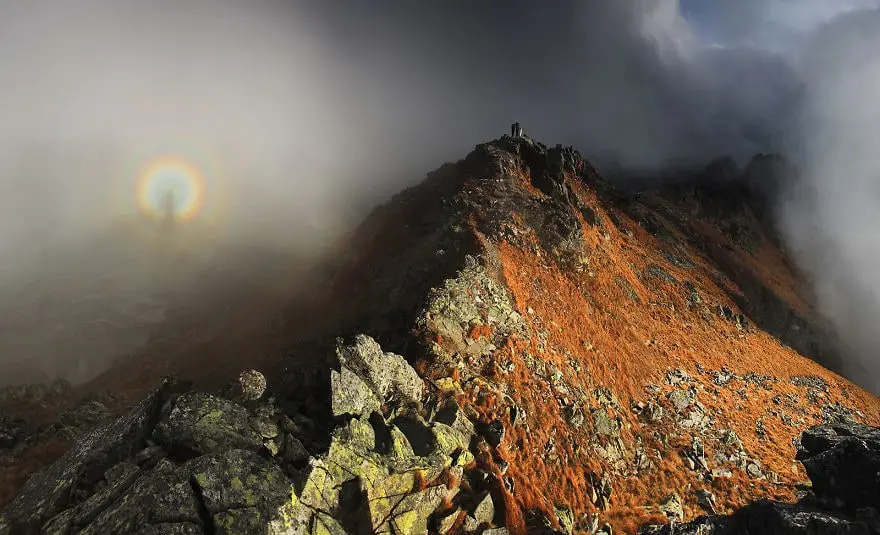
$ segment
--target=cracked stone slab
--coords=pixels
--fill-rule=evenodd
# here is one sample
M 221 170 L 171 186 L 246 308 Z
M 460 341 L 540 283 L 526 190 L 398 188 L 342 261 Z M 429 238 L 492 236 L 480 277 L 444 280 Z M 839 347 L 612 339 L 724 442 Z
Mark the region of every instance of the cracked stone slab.
M 252 452 L 244 450 L 231 450 L 220 454 L 206 455 L 188 462 L 184 468 L 191 473 L 202 502 L 210 515 L 214 515 L 234 509 L 254 509 L 260 512 L 265 523 L 265 518 L 289 497 L 290 483 L 286 476 L 276 464 Z M 252 515 L 246 511 L 241 514 Z
M 38 532 L 44 523 L 66 509 L 71 502 L 71 494 L 76 488 L 86 486 L 92 483 L 89 479 L 99 480 L 109 467 L 141 450 L 160 417 L 161 407 L 178 387 L 173 381 L 167 380 L 163 385 L 134 406 L 126 415 L 79 438 L 65 454 L 49 467 L 30 478 L 20 493 L 5 509 L 4 514 L 10 533 L 25 534 Z M 0 527 L 0 534 L 4 528 Z
M 177 401 L 167 420 L 162 421 L 156 428 L 155 434 L 156 440 L 170 450 L 183 450 L 197 455 L 220 452 L 231 449 L 247 449 L 258 452 L 262 447 L 263 442 L 259 434 L 252 429 L 249 423 L 250 416 L 246 409 L 227 400 L 204 393 L 198 392 L 181 396 Z
M 344 366 L 339 372 L 331 369 L 331 405 L 333 416 L 339 416 L 348 414 L 355 416 L 367 416 L 380 408 L 381 402 L 372 389 L 365 381 L 354 372 Z
M 202 526 L 203 522 L 199 514 L 199 506 L 190 484 L 188 472 L 164 459 L 153 470 L 141 477 L 115 502 L 99 514 L 78 533 L 82 535 L 107 535 L 121 533 L 129 533 L 150 524 L 168 524 L 189 523 Z
M 342 367 L 349 369 L 366 382 L 380 399 L 387 400 L 391 396 L 397 396 L 409 401 L 420 402 L 424 389 L 424 382 L 418 374 L 401 355 L 383 352 L 379 344 L 369 336 L 360 334 L 355 337 L 354 344 L 337 348 L 337 356 Z

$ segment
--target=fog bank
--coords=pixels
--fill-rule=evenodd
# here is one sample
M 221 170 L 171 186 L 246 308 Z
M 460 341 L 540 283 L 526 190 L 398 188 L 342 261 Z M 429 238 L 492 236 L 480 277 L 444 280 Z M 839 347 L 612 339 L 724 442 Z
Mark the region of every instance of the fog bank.
M 703 164 L 723 154 L 744 163 L 753 153 L 784 151 L 792 155 L 805 175 L 781 206 L 784 229 L 801 267 L 813 275 L 824 311 L 853 346 L 853 357 L 876 363 L 872 326 L 880 317 L 875 264 L 880 262 L 880 243 L 875 239 L 878 165 L 871 144 L 878 136 L 877 20 L 877 0 L 709 3 L 692 0 L 630 0 L 539 4 L 524 1 L 448 2 L 310 2 L 203 0 L 141 2 L 94 0 L 78 2 L 0 0 L 0 285 L 9 311 L 21 296 L 57 296 L 61 287 L 76 302 L 88 286 L 107 303 L 96 314 L 147 295 L 166 294 L 165 284 L 188 265 L 185 280 L 242 250 L 233 265 L 265 265 L 263 253 L 311 260 L 371 207 L 445 162 L 462 157 L 474 144 L 502 135 L 514 120 L 540 141 L 577 145 L 601 169 L 609 163 L 637 170 Z M 144 168 L 158 158 L 174 156 L 190 162 L 205 179 L 199 215 L 181 224 L 187 229 L 167 263 L 152 222 L 138 205 L 135 190 Z M 62 342 L 46 336 L 39 351 L 26 344 L 0 348 L 0 375 L 12 382 L 2 363 L 89 358 L 87 345 L 76 358 L 56 354 Z M 34 305 L 26 315 L 7 314 L 0 331 L 18 334 L 24 317 L 38 327 L 62 305 Z M 73 312 L 56 322 L 75 340 L 80 321 Z M 114 284 L 95 284 L 96 267 Z

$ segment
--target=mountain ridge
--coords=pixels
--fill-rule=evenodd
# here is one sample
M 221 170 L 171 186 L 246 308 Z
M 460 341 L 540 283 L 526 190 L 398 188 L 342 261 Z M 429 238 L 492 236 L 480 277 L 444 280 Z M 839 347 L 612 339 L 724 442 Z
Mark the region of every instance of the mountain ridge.
M 325 413 L 338 401 L 333 385 L 340 362 L 338 337 L 348 340 L 364 332 L 385 352 L 404 356 L 427 387 L 411 417 L 437 428 L 433 407 L 454 402 L 475 428 L 466 448 L 475 459 L 464 471 L 460 502 L 450 498 L 459 528 L 477 513 L 472 502 L 481 491 L 492 495 L 493 515 L 488 522 L 521 534 L 546 521 L 556 529 L 587 530 L 595 515 L 618 531 L 634 534 L 643 524 L 692 519 L 706 511 L 701 496 L 712 495 L 713 511 L 727 514 L 760 497 L 792 502 L 801 492 L 807 474 L 793 462 L 798 438 L 805 429 L 824 422 L 880 423 L 880 400 L 827 368 L 843 369 L 834 338 L 812 304 L 770 225 L 766 200 L 736 181 L 725 186 L 710 177 L 731 174 L 730 167 L 716 162 L 684 184 L 635 193 L 617 190 L 572 147 L 549 147 L 529 138 L 507 136 L 479 145 L 460 162 L 446 164 L 377 208 L 339 245 L 340 253 L 324 270 L 326 295 L 288 312 L 287 352 L 262 362 L 279 414 L 294 406 L 288 417 L 304 414 L 321 426 L 345 423 Z M 763 155 L 738 175 L 759 181 L 781 162 Z M 408 409 L 380 407 L 382 423 L 408 429 L 400 420 Z M 147 371 L 128 382 L 148 389 L 159 381 Z M 667 513 L 675 495 L 677 514 Z M 103 379 L 125 376 L 119 369 Z M 112 389 L 112 382 L 92 386 Z

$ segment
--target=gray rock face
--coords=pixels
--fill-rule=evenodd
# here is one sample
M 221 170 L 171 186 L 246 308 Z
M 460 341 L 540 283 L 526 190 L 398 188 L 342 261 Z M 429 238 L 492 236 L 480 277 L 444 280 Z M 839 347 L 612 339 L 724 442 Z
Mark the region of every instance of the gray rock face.
M 640 533 L 664 534 L 727 535 L 746 533 L 754 535 L 863 535 L 880 534 L 880 429 L 851 422 L 814 426 L 803 433 L 798 458 L 804 465 L 813 484 L 813 495 L 809 495 L 796 504 L 785 504 L 767 501 L 761 501 L 748 505 L 730 516 L 705 516 L 688 523 L 671 526 L 647 526 Z
M 45 523 L 66 509 L 77 496 L 86 493 L 100 480 L 107 469 L 124 459 L 131 457 L 142 449 L 159 419 L 162 406 L 171 397 L 176 385 L 171 381 L 166 381 L 163 385 L 139 403 L 125 416 L 80 438 L 65 455 L 47 469 L 33 476 L 25 485 L 20 495 L 11 502 L 0 517 L 0 535 L 6 528 L 8 533 L 22 534 L 37 533 Z
M 229 401 L 203 393 L 193 393 L 181 396 L 169 416 L 156 427 L 155 433 L 156 441 L 170 451 L 182 450 L 192 455 L 196 455 L 220 452 L 230 449 L 247 449 L 258 451 L 262 446 L 261 437 L 250 427 L 248 410 Z
M 813 484 L 813 491 L 820 503 L 824 506 L 844 510 L 855 510 L 866 507 L 880 508 L 880 429 L 854 423 L 842 423 L 830 425 L 826 424 L 811 428 L 803 433 L 797 459 L 802 462 Z
M 390 353 L 384 353 L 378 343 L 370 337 L 363 335 L 357 335 L 353 345 L 338 347 L 337 354 L 340 364 L 345 369 L 349 369 L 366 382 L 378 397 L 384 399 L 391 397 L 398 397 L 408 401 L 420 402 L 424 388 L 424 383 L 417 373 L 406 361 L 403 357 Z
M 334 416 L 348 415 L 359 416 L 366 416 L 380 408 L 381 402 L 367 383 L 354 372 L 345 367 L 339 372 L 331 370 L 332 412 Z

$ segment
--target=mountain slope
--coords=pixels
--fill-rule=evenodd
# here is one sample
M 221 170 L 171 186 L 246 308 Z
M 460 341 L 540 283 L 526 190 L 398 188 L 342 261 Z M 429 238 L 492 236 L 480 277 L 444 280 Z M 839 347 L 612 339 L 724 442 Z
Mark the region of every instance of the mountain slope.
M 843 369 L 834 338 L 823 325 L 767 222 L 766 201 L 735 183 L 713 181 L 717 165 L 667 187 L 632 194 L 613 188 L 573 148 L 548 148 L 532 139 L 506 137 L 477 146 L 463 161 L 445 165 L 375 210 L 339 247 L 339 254 L 326 269 L 326 299 L 289 308 L 284 336 L 289 348 L 284 358 L 240 362 L 241 368 L 256 366 L 266 373 L 274 397 L 317 421 L 347 426 L 344 419 L 330 419 L 329 407 L 336 402 L 330 371 L 341 365 L 334 353 L 338 338 L 364 333 L 376 339 L 384 350 L 405 356 L 428 386 L 413 417 L 434 424 L 435 408 L 454 400 L 476 428 L 469 446 L 476 462 L 463 473 L 471 489 L 487 488 L 495 505 L 493 523 L 519 534 L 542 523 L 583 531 L 597 518 L 619 532 L 633 533 L 644 523 L 693 518 L 709 507 L 723 514 L 763 496 L 793 502 L 807 479 L 803 468 L 792 463 L 802 430 L 824 421 L 880 424 L 880 400 L 832 371 Z M 179 373 L 197 381 L 202 373 L 219 383 L 220 376 L 187 363 L 186 349 L 151 372 L 148 359 L 139 364 L 136 383 L 118 366 L 92 386 L 110 390 L 123 381 L 128 395 L 151 389 L 161 374 Z M 473 497 L 462 482 L 462 494 L 447 505 L 472 511 Z M 382 405 L 382 422 L 396 422 L 401 413 Z M 762 158 L 745 172 L 754 179 Z
M 451 391 L 487 423 L 498 419 L 507 431 L 496 453 L 510 467 L 503 478 L 514 490 L 506 499 L 510 526 L 537 507 L 552 517 L 554 505 L 570 505 L 578 516 L 604 507 L 603 515 L 628 532 L 647 517 L 663 517 L 654 507 L 676 492 L 684 493 L 686 517 L 700 513 L 692 494 L 699 487 L 713 490 L 720 510 L 729 510 L 761 495 L 791 500 L 805 473 L 792 465 L 795 440 L 803 429 L 828 417 L 852 415 L 876 424 L 880 415 L 878 399 L 807 357 L 840 370 L 840 360 L 787 260 L 770 237 L 757 206 L 735 187 L 718 191 L 695 184 L 630 196 L 613 190 L 573 149 L 547 148 L 529 139 L 503 138 L 479 147 L 461 163 L 445 166 L 373 213 L 350 242 L 356 247 L 336 280 L 350 328 L 370 333 L 387 346 L 421 362 L 420 370 L 437 382 L 455 376 Z M 615 492 L 606 506 L 593 490 L 604 477 Z M 692 469 L 690 456 L 705 460 L 706 469 Z M 704 481 L 713 470 L 725 477 Z M 478 259 L 468 268 L 466 254 Z

